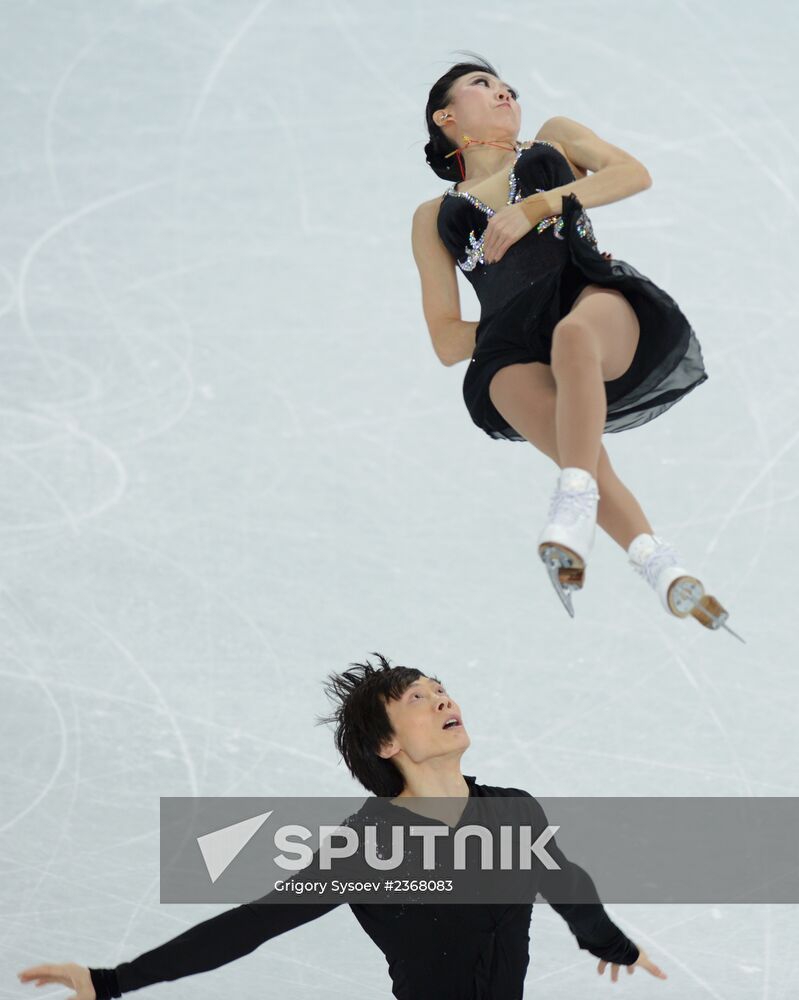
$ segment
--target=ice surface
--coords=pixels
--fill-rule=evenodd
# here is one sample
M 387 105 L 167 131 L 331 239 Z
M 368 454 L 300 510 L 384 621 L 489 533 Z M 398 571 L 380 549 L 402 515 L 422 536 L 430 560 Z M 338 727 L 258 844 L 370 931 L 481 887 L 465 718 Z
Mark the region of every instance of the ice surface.
M 109 965 L 132 958 L 218 910 L 158 905 L 158 796 L 357 794 L 316 715 L 325 711 L 323 676 L 375 650 L 443 677 L 462 707 L 473 742 L 463 767 L 482 781 L 549 795 L 797 795 L 796 718 L 797 392 L 797 8 L 787 3 L 702 2 L 355 2 L 6 0 L 0 11 L 0 204 L 2 648 L 2 997 L 34 996 L 13 974 L 40 960 Z M 424 325 L 409 238 L 413 208 L 446 186 L 424 165 L 426 91 L 461 49 L 478 50 L 521 90 L 525 139 L 557 113 L 576 119 L 645 163 L 655 183 L 640 196 L 590 211 L 601 248 L 633 264 L 676 297 L 700 336 L 711 380 L 650 426 L 606 438 L 612 459 L 657 526 L 728 607 L 747 644 L 668 618 L 611 541 L 600 536 L 573 622 L 562 611 L 534 551 L 556 467 L 526 444 L 493 441 L 472 425 L 459 394 L 464 365 L 446 369 L 436 360 Z M 669 989 L 686 1000 L 778 1000 L 795 994 L 798 921 L 795 906 L 611 906 L 614 919 L 670 973 L 668 985 L 622 979 L 627 996 Z M 383 960 L 344 907 L 213 973 L 150 989 L 148 996 L 388 997 Z M 593 997 L 610 988 L 553 912 L 542 906 L 533 919 L 529 996 Z M 474 296 L 464 283 L 463 317 L 478 318 Z

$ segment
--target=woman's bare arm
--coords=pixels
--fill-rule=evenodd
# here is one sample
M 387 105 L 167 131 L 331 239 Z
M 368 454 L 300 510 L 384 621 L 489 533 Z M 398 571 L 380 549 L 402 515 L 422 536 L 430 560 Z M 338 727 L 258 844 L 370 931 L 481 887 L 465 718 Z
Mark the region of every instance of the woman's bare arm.
M 454 261 L 439 237 L 436 223 L 440 197 L 419 206 L 414 214 L 412 230 L 413 255 L 421 278 L 423 311 L 435 352 L 441 362 L 448 366 L 471 357 L 475 344 L 476 321 L 464 321 L 461 317 L 460 300 Z
M 554 216 L 561 213 L 563 196 L 574 193 L 585 209 L 618 201 L 650 187 L 653 181 L 646 167 L 628 152 L 602 139 L 588 127 L 563 116 L 557 116 L 546 121 L 537 132 L 536 139 L 548 141 L 560 148 L 578 179 L 574 182 L 551 189 L 545 193 Z

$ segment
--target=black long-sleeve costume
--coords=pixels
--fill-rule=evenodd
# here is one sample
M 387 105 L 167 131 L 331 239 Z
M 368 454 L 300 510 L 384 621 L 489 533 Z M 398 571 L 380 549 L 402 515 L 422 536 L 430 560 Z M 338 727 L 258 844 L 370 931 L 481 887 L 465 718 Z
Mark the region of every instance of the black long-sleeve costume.
M 400 1000 L 516 1000 L 521 997 L 529 958 L 529 929 L 533 904 L 350 904 L 356 919 L 386 957 L 394 996 Z M 252 952 L 262 943 L 333 910 L 338 903 L 253 903 L 241 905 L 198 924 L 169 941 L 113 969 L 90 969 L 98 1000 L 103 1000 L 159 982 L 168 981 L 216 968 Z M 595 903 L 549 904 L 564 918 L 582 950 L 613 963 L 633 964 L 640 954 L 632 941 L 611 921 L 597 897 Z M 546 845 L 547 852 L 557 863 L 560 892 L 566 879 L 596 895 L 592 880 L 582 868 L 566 859 L 552 838 Z M 471 776 L 466 776 L 470 797 L 529 796 L 523 790 L 481 785 Z M 537 891 L 547 900 L 548 873 L 542 868 Z M 538 812 L 542 829 L 548 823 L 539 804 L 530 797 L 531 807 Z

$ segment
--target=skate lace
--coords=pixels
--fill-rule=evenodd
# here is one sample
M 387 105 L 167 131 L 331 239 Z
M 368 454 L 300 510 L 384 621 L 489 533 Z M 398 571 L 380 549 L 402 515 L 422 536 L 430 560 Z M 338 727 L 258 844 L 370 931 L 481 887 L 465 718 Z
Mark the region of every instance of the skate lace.
M 678 559 L 675 549 L 667 543 L 658 541 L 658 546 L 642 564 L 633 563 L 634 568 L 637 573 L 645 578 L 651 587 L 656 588 L 659 575 L 663 568 L 677 565 Z
M 558 489 L 553 495 L 550 503 L 549 514 L 549 521 L 560 524 L 573 524 L 581 517 L 593 517 L 595 503 L 599 500 L 599 493 L 593 489 L 582 491 L 566 491 Z

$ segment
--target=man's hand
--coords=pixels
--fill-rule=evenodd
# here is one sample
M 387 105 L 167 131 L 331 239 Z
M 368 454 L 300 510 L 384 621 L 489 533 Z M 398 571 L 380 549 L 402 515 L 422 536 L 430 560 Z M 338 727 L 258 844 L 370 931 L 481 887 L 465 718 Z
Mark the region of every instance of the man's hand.
M 641 967 L 657 978 L 666 980 L 667 976 L 660 968 L 651 961 L 643 950 L 639 946 L 639 957 L 635 963 L 626 966 L 628 975 L 632 975 L 636 967 Z M 620 967 L 618 964 L 611 964 L 611 982 L 617 982 Z M 604 974 L 605 969 L 610 963 L 602 960 L 598 963 L 597 970 L 600 975 Z
M 54 983 L 69 987 L 75 991 L 66 1000 L 97 1000 L 89 969 L 74 963 L 63 963 L 61 964 L 44 964 L 28 968 L 17 974 L 20 982 L 28 982 L 35 979 L 35 986 L 41 986 L 45 984 Z

